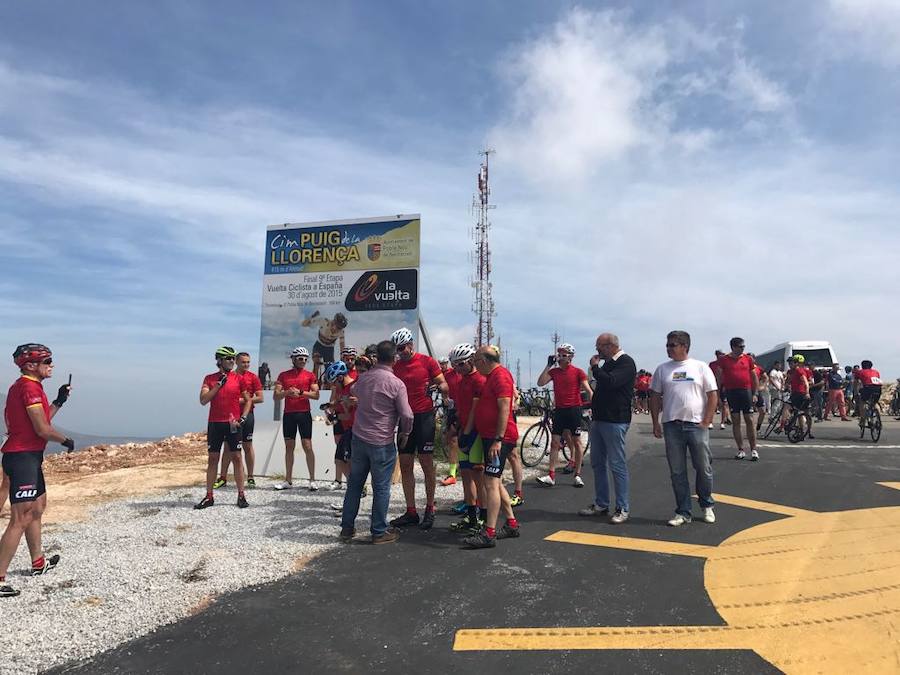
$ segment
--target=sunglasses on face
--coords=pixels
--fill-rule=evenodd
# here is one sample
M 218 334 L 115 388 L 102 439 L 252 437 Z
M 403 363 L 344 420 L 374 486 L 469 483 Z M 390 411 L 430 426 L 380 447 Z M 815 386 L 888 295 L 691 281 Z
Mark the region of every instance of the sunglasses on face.
M 308 357 L 302 356 L 298 356 L 296 357 L 292 357 L 292 360 L 296 360 L 305 361 L 309 358 Z
M 47 358 L 42 361 L 41 362 L 42 365 L 52 365 L 52 358 Z
M 234 361 L 235 359 L 235 357 L 223 357 L 222 360 L 227 361 Z
M 666 344 L 666 348 L 673 348 L 679 346 L 681 346 L 680 343 L 673 343 L 667 342 Z

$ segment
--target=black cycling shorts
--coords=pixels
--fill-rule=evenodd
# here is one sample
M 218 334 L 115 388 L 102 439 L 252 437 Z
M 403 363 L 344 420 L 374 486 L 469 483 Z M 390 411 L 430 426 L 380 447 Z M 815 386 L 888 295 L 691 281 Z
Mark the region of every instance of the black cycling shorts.
M 283 435 L 286 440 L 295 440 L 298 430 L 301 439 L 312 439 L 312 417 L 311 412 L 307 411 L 284 413 L 282 419 Z
M 335 438 L 340 437 L 344 432 L 344 427 L 342 422 L 339 420 L 333 423 L 333 434 Z
M 861 401 L 871 401 L 873 400 L 877 402 L 881 397 L 882 393 L 882 387 L 879 385 L 864 385 L 859 391 L 859 397 Z
M 335 359 L 334 351 L 335 347 L 334 341 L 329 345 L 324 345 L 318 340 L 314 343 L 313 350 L 313 354 L 319 354 L 324 363 L 333 363 Z
M 435 414 L 433 410 L 428 412 L 414 413 L 414 418 L 412 430 L 404 448 L 400 448 L 398 433 L 398 450 L 399 454 L 432 454 L 435 435 Z
M 44 477 L 42 470 L 42 466 L 44 451 L 34 451 L 10 452 L 2 454 L 2 470 L 10 478 L 9 499 L 11 504 L 34 501 L 46 492 Z
M 806 411 L 810 403 L 810 398 L 803 394 L 798 392 L 791 392 L 789 402 L 792 408 L 802 411 Z
M 501 478 L 505 467 L 505 464 L 510 454 L 515 448 L 515 443 L 509 443 L 501 442 L 501 449 L 498 457 L 491 459 L 489 455 L 489 445 L 485 442 L 484 447 L 485 475 L 495 478 Z
M 725 398 L 732 413 L 744 413 L 749 414 L 753 412 L 751 389 L 727 389 L 725 392 Z
M 636 393 L 637 398 L 643 400 L 647 399 L 649 395 L 649 392 L 644 390 L 637 390 Z
M 336 461 L 340 461 L 350 463 L 352 436 L 352 429 L 345 429 L 336 442 L 336 448 L 334 458 Z
M 213 453 L 220 453 L 224 442 L 228 447 L 231 452 L 241 452 L 241 431 L 238 429 L 232 431 L 230 422 L 209 422 L 207 432 L 208 452 Z
M 251 410 L 246 417 L 244 423 L 241 428 L 241 438 L 242 442 L 252 442 L 255 422 L 254 412 Z
M 573 434 L 579 433 L 582 421 L 582 409 L 579 405 L 578 407 L 562 408 L 555 408 L 552 414 L 552 434 L 561 436 L 566 429 Z

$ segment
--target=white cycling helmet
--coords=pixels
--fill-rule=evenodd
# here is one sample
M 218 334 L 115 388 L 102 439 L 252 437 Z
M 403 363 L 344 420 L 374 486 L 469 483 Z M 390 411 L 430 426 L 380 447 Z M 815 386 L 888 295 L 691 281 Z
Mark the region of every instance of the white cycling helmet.
M 449 354 L 449 359 L 451 363 L 455 363 L 469 359 L 475 354 L 475 347 L 468 343 L 460 343 L 452 348 Z
M 567 343 L 561 343 L 557 348 L 557 353 L 563 353 L 573 358 L 575 354 L 575 348 L 571 344 Z
M 394 344 L 395 346 L 400 347 L 406 344 L 413 342 L 413 336 L 410 330 L 404 327 L 396 331 L 391 335 L 390 339 Z
M 291 351 L 290 356 L 292 359 L 298 357 L 309 357 L 309 351 L 304 347 L 297 347 Z
M 357 351 L 355 347 L 347 345 L 341 351 L 341 356 L 348 355 L 354 358 L 357 356 Z

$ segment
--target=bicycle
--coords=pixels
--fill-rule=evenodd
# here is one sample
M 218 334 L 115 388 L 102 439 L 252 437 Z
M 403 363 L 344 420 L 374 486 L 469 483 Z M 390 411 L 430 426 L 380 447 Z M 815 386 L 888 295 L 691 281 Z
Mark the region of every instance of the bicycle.
M 791 443 L 798 443 L 808 436 L 811 437 L 812 425 L 812 418 L 806 410 L 794 408 L 787 422 L 785 423 L 784 430 L 786 436 Z
M 877 443 L 880 438 L 882 427 L 881 416 L 877 399 L 873 398 L 863 402 L 863 413 L 859 421 L 860 431 L 860 439 L 864 439 L 866 429 L 869 428 L 871 440 Z
M 761 438 L 767 439 L 773 432 L 779 433 L 777 428 L 781 420 L 786 402 L 786 395 L 783 393 L 778 396 L 779 397 L 772 399 L 766 428 Z
M 519 452 L 524 466 L 531 468 L 537 466 L 545 457 L 549 457 L 550 451 L 551 423 L 552 410 L 548 407 L 543 407 L 541 413 L 541 419 L 526 430 L 520 442 Z M 587 440 L 584 444 L 584 457 L 589 452 L 590 444 L 589 432 L 591 417 L 591 411 L 588 406 L 582 411 L 581 426 L 580 431 L 584 431 L 587 436 Z M 560 450 L 567 463 L 570 459 L 570 453 L 564 437 L 560 441 Z M 577 431 L 576 435 L 581 435 Z

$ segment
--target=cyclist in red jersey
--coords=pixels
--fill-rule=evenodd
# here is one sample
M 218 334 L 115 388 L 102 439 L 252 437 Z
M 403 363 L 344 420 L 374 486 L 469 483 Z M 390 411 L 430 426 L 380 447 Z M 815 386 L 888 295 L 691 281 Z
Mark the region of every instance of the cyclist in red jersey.
M 724 429 L 726 424 L 732 424 L 728 403 L 724 396 L 719 396 L 719 403 L 720 423 L 719 428 Z M 708 364 L 714 375 L 721 392 L 721 382 L 719 382 L 720 374 L 718 360 L 726 354 L 721 350 L 715 350 L 716 359 Z
M 285 400 L 282 418 L 282 430 L 285 443 L 285 480 L 275 486 L 276 490 L 292 489 L 294 454 L 298 430 L 301 440 L 301 445 L 304 451 L 309 475 L 308 489 L 315 492 L 318 488 L 315 478 L 315 459 L 312 443 L 312 420 L 310 400 L 319 400 L 319 388 L 316 374 L 304 369 L 309 359 L 309 351 L 304 347 L 297 347 L 291 353 L 292 369 L 280 373 L 275 381 L 274 400 Z
M 435 416 L 434 405 L 428 391 L 433 384 L 439 390 L 443 404 L 447 405 L 448 387 L 437 361 L 432 357 L 415 352 L 412 333 L 407 328 L 402 328 L 391 334 L 391 340 L 397 347 L 398 360 L 394 363 L 393 372 L 406 386 L 409 405 L 414 415 L 413 430 L 404 445 L 398 437 L 398 449 L 403 490 L 406 503 L 406 512 L 389 523 L 393 528 L 419 524 L 421 529 L 430 529 L 434 523 L 434 505 L 436 478 L 433 460 L 433 448 L 435 433 Z M 415 504 L 415 489 L 414 460 L 417 453 L 425 477 L 426 507 L 421 523 Z
M 241 460 L 241 427 L 250 411 L 252 398 L 247 395 L 242 380 L 233 370 L 237 353 L 232 347 L 223 346 L 216 350 L 215 357 L 218 370 L 204 377 L 199 399 L 202 406 L 209 405 L 207 437 L 208 447 L 208 460 L 206 476 L 206 496 L 193 507 L 199 510 L 214 506 L 213 487 L 216 480 L 222 446 L 226 445 L 234 467 L 235 481 L 238 491 L 237 507 L 242 508 L 249 506 L 245 497 L 243 464 Z
M 356 381 L 358 374 L 355 365 L 358 350 L 351 346 L 345 346 L 341 351 L 341 361 L 327 367 L 325 381 L 332 385 L 329 404 L 337 417 L 337 420 L 333 426 L 333 432 L 336 449 L 335 454 L 335 479 L 330 486 L 333 491 L 343 489 L 343 477 L 349 480 L 350 464 L 350 453 L 352 438 L 352 425 L 355 407 L 350 391 L 352 383 Z M 343 364 L 343 367 L 337 366 L 337 363 Z
M 70 385 L 62 385 L 55 400 L 50 405 L 41 382 L 53 375 L 52 352 L 42 344 L 29 343 L 16 347 L 13 358 L 22 375 L 8 390 L 4 415 L 8 436 L 2 447 L 2 469 L 5 485 L 7 480 L 11 511 L 10 520 L 0 540 L 0 597 L 14 597 L 21 593 L 6 582 L 8 568 L 24 534 L 32 562 L 31 576 L 44 574 L 58 564 L 60 556 L 56 554 L 47 559 L 43 554 L 41 540 L 42 515 L 46 507 L 46 488 L 42 470 L 43 454 L 48 441 L 60 442 L 70 453 L 74 448 L 74 442 L 52 427 L 51 421 L 70 395 Z
M 857 413 L 860 420 L 860 427 L 864 426 L 865 422 L 863 415 L 863 407 L 866 401 L 874 401 L 876 405 L 882 394 L 882 383 L 880 372 L 874 368 L 871 360 L 863 360 L 860 364 L 860 369 L 855 372 L 856 379 L 858 383 L 857 407 Z
M 254 476 L 255 462 L 255 453 L 253 445 L 253 434 L 255 425 L 254 406 L 263 402 L 263 385 L 259 377 L 250 370 L 251 357 L 247 352 L 239 352 L 236 359 L 236 373 L 241 381 L 243 395 L 250 397 L 250 407 L 241 426 L 241 444 L 245 459 L 245 483 L 248 488 L 256 488 Z M 232 462 L 232 453 L 223 453 L 222 458 L 220 476 L 213 484 L 213 489 L 219 489 L 227 484 L 228 467 Z
M 485 380 L 484 376 L 475 369 L 473 359 L 476 351 L 474 346 L 468 343 L 460 343 L 451 350 L 450 359 L 452 366 L 458 377 L 454 398 L 458 424 L 459 467 L 461 471 L 466 512 L 462 519 L 450 525 L 450 530 L 458 532 L 479 532 L 486 518 L 484 487 L 483 481 L 484 457 L 482 444 L 478 442 L 474 424 L 474 411 L 480 397 Z
M 789 358 L 789 368 L 786 378 L 790 392 L 790 397 L 779 426 L 777 432 L 781 432 L 791 411 L 795 409 L 803 411 L 807 410 L 811 401 L 810 386 L 812 382 L 812 372 L 804 366 L 805 357 L 800 353 Z M 804 420 L 800 418 L 801 431 L 804 427 Z M 813 419 L 809 416 L 810 426 Z M 813 438 L 810 427 L 810 438 Z
M 448 407 L 443 421 L 442 432 L 444 443 L 448 449 L 449 473 L 441 482 L 442 487 L 456 484 L 458 467 L 458 437 L 460 426 L 464 421 L 459 419 L 456 403 L 458 386 L 462 376 L 450 365 L 452 361 L 448 358 L 443 358 L 438 362 L 448 387 Z
M 554 396 L 549 471 L 547 476 L 539 477 L 535 479 L 538 484 L 549 487 L 555 486 L 555 476 L 561 442 L 564 437 L 567 446 L 573 449 L 574 471 L 573 486 L 582 488 L 584 484 L 580 475 L 582 466 L 583 446 L 580 437 L 582 421 L 582 404 L 581 391 L 585 392 L 589 401 L 593 395 L 585 371 L 571 364 L 575 354 L 574 347 L 566 342 L 557 347 L 556 357 L 549 356 L 547 365 L 538 377 L 537 384 L 540 388 L 553 381 Z
M 651 375 L 642 369 L 637 372 L 634 386 L 637 403 L 637 413 L 649 414 L 648 403 Z
M 753 420 L 753 404 L 759 383 L 754 361 L 750 356 L 744 353 L 745 343 L 743 338 L 735 337 L 730 340 L 731 353 L 720 356 L 716 363 L 717 367 L 716 374 L 720 389 L 732 415 L 732 430 L 737 449 L 735 459 L 741 460 L 745 458 L 741 425 L 742 417 L 746 427 L 746 432 L 752 461 L 758 461 L 759 455 L 756 446 L 756 427 Z
M 488 548 L 496 546 L 496 539 L 519 537 L 519 525 L 512 509 L 509 495 L 502 485 L 502 474 L 506 460 L 515 448 L 518 432 L 512 409 L 515 395 L 515 384 L 511 373 L 500 364 L 500 350 L 492 344 L 478 349 L 474 359 L 474 365 L 485 378 L 480 397 L 474 409 L 474 424 L 485 454 L 484 488 L 487 512 L 484 530 L 465 539 L 464 544 L 470 548 Z M 496 527 L 501 508 L 507 521 L 499 531 Z

